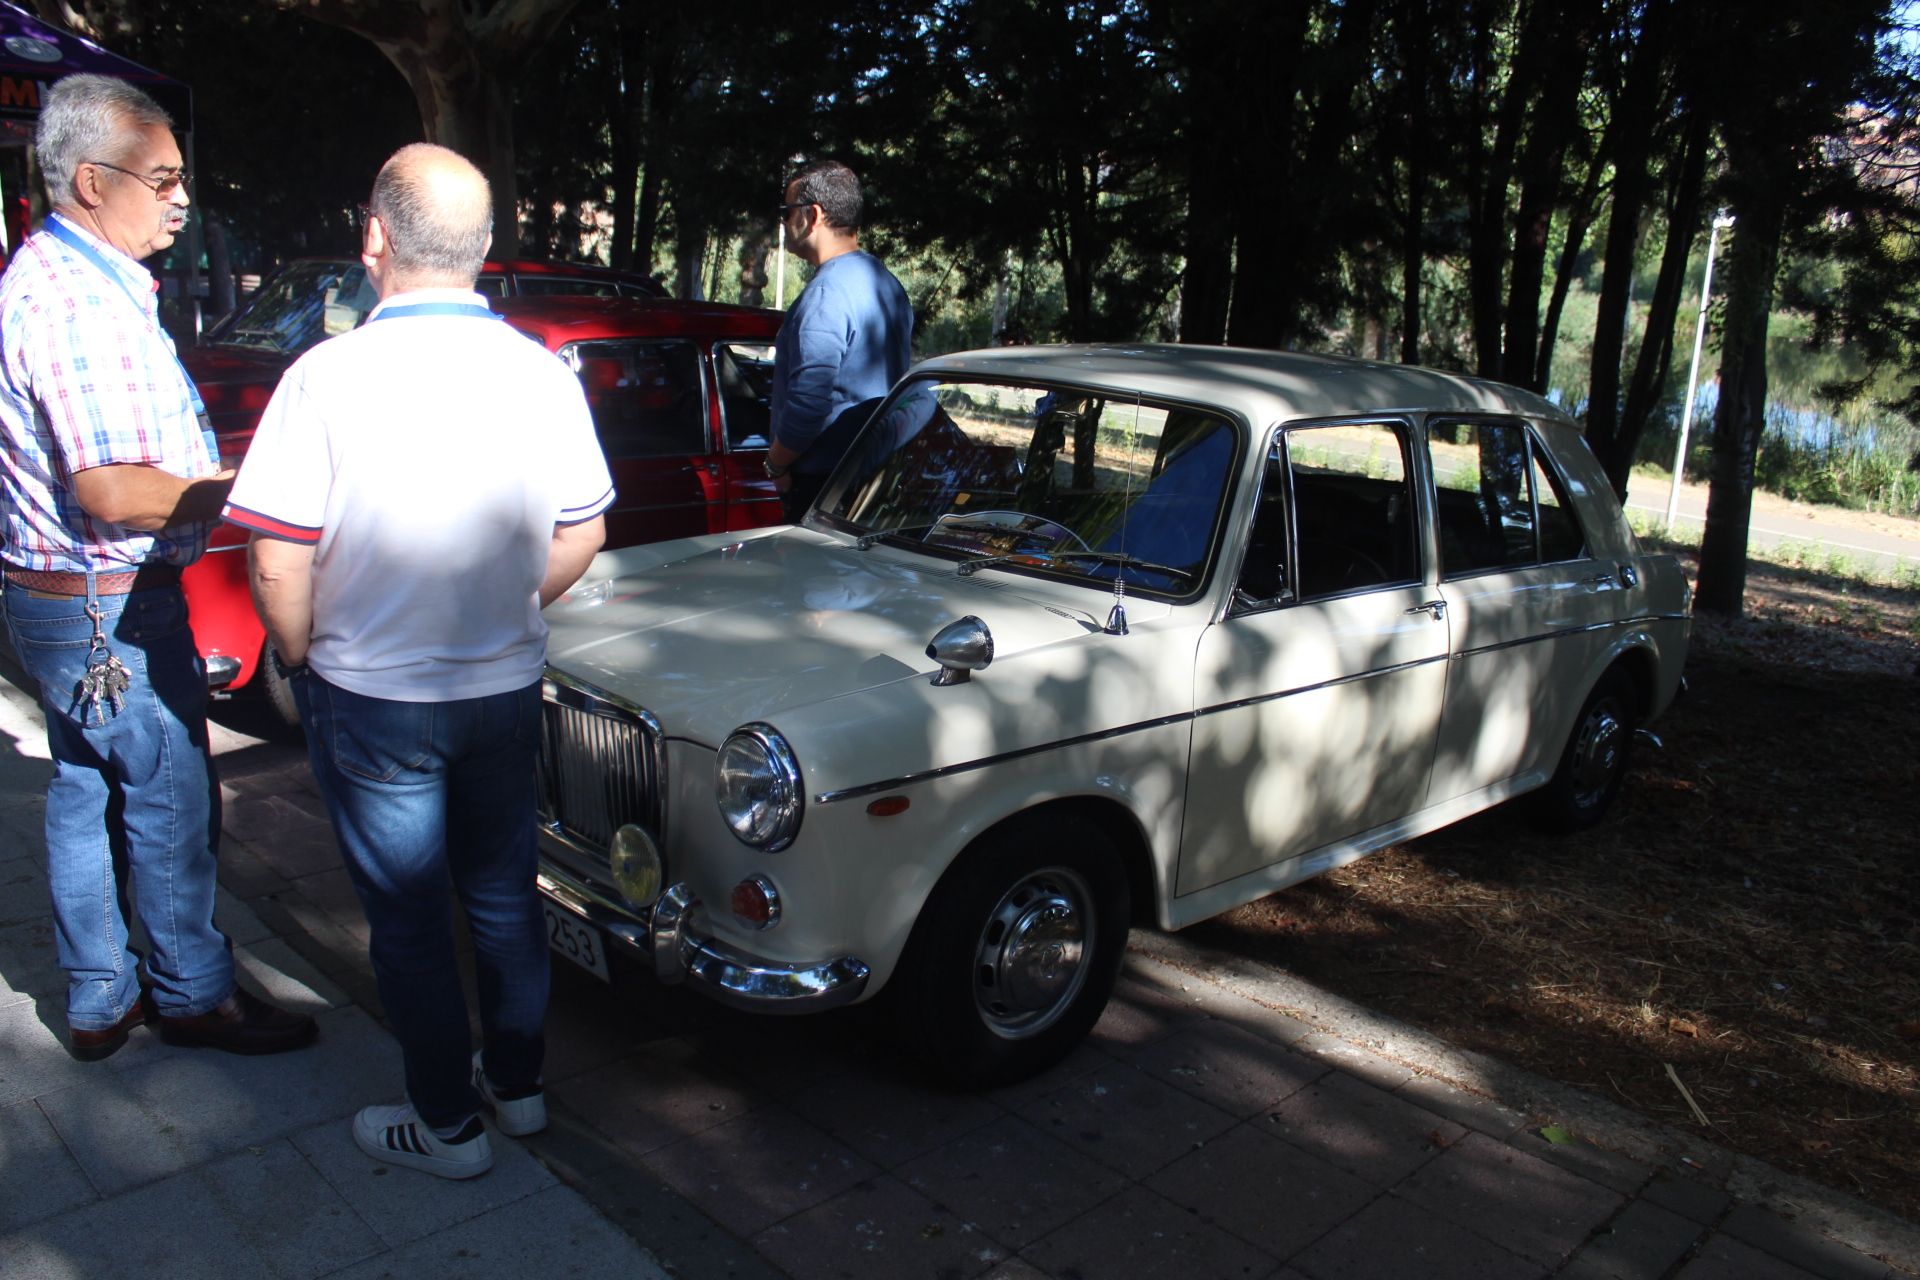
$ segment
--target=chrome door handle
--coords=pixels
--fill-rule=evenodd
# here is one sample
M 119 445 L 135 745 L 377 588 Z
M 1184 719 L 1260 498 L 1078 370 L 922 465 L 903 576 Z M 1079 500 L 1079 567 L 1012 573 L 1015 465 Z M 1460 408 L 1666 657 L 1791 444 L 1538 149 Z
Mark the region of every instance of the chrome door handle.
M 1431 614 L 1435 621 L 1444 621 L 1447 607 L 1444 600 L 1435 600 L 1411 607 L 1404 611 L 1408 615 L 1426 613 Z

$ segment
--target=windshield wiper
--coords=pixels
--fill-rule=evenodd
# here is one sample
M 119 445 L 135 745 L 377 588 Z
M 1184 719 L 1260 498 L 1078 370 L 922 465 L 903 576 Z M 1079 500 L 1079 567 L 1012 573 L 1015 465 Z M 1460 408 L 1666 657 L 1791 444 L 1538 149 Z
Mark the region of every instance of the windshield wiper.
M 243 345 L 256 345 L 258 340 L 263 340 L 275 350 L 284 349 L 282 335 L 277 331 L 270 329 L 247 328 L 240 329 L 221 335 L 218 341 L 222 343 L 235 343 Z M 257 340 L 251 344 L 246 340 Z
M 1085 550 L 1023 552 L 985 556 L 964 562 L 958 566 L 957 573 L 964 576 L 999 563 L 1024 560 L 1046 563 L 1074 560 L 1087 560 L 1165 574 L 1184 581 L 1191 581 L 1195 576 L 1192 572 L 1152 562 L 1123 553 Z

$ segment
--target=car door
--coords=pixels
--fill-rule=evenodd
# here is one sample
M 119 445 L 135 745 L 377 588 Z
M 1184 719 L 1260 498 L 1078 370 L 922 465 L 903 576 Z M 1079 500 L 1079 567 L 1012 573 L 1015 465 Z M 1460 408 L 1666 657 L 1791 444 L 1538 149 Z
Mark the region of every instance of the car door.
M 1443 600 L 1447 603 L 1453 645 L 1442 730 L 1428 803 L 1438 803 L 1554 767 L 1570 718 L 1587 692 L 1584 682 L 1605 643 L 1622 584 L 1617 572 L 1593 560 L 1565 488 L 1533 432 L 1519 419 L 1430 419 L 1427 428 Z
M 1282 431 L 1271 446 L 1232 606 L 1201 639 L 1196 667 L 1196 715 L 1177 891 L 1184 896 L 1381 826 L 1422 807 L 1443 704 L 1448 629 L 1422 569 L 1410 423 L 1391 420 L 1300 425 Z
M 687 339 L 620 339 L 572 343 L 563 353 L 581 381 L 615 483 L 616 501 L 607 514 L 607 547 L 619 547 L 709 532 L 709 505 L 721 501 L 719 479 L 709 473 L 709 432 L 702 361 L 697 343 Z
M 724 444 L 720 465 L 726 512 L 717 530 L 744 530 L 785 521 L 777 490 L 763 469 L 770 438 L 770 395 L 774 355 L 771 340 L 761 341 L 725 341 L 714 344 L 713 363 Z

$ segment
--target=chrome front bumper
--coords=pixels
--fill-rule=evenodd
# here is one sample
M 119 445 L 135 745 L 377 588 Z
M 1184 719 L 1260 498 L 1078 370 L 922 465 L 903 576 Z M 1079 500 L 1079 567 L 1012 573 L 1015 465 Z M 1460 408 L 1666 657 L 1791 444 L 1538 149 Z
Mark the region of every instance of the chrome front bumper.
M 685 982 L 724 1004 L 749 1011 L 776 1014 L 811 1013 L 850 1004 L 864 992 L 870 973 L 868 965 L 851 955 L 812 965 L 788 964 L 753 957 L 691 930 L 688 920 L 699 903 L 684 883 L 670 886 L 651 907 L 635 911 L 596 886 L 542 858 L 537 878 L 538 891 L 555 905 L 593 924 L 631 955 L 650 962 L 657 979 L 666 984 Z

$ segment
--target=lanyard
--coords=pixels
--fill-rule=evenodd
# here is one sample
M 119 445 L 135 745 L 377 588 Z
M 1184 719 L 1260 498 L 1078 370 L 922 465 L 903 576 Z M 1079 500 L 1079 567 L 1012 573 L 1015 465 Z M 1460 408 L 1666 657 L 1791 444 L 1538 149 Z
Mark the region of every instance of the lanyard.
M 502 316 L 481 303 L 459 302 L 423 302 L 384 307 L 369 319 L 367 323 L 395 318 L 410 318 L 424 316 L 463 316 L 496 320 L 505 320 Z
M 43 224 L 46 231 L 71 248 L 116 284 L 148 325 L 160 337 L 158 327 L 125 279 L 87 239 L 57 216 L 49 216 Z M 205 404 L 192 378 L 181 361 L 172 343 L 161 337 L 162 344 L 173 359 L 189 392 L 192 407 L 202 432 L 209 457 L 218 466 L 218 445 L 208 417 Z

